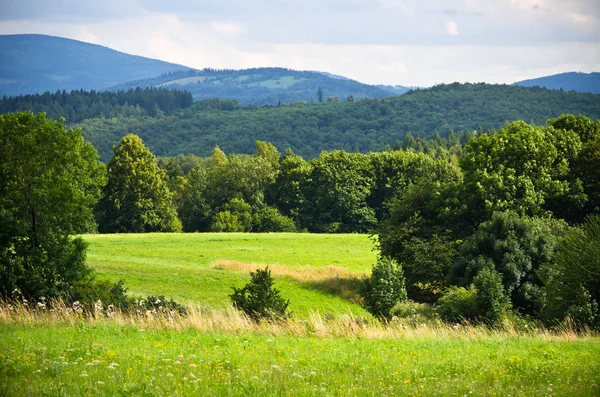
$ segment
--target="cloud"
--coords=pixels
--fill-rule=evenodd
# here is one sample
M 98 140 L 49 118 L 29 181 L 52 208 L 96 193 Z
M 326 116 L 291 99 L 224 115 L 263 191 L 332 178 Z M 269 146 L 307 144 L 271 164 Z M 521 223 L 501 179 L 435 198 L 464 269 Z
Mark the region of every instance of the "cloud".
M 600 64 L 600 2 L 593 0 L 429 0 L 245 0 L 171 0 L 83 0 L 5 0 L 0 18 L 0 33 L 42 33 L 72 38 L 104 45 L 124 52 L 156 58 L 193 67 L 240 68 L 267 66 L 280 66 L 306 70 L 320 70 L 342 75 L 365 82 L 424 86 L 442 82 L 467 81 L 511 82 L 540 75 L 568 71 L 597 71 Z
M 452 21 L 447 21 L 445 25 L 446 30 L 446 34 L 450 36 L 460 36 L 460 34 L 458 26 L 456 22 Z

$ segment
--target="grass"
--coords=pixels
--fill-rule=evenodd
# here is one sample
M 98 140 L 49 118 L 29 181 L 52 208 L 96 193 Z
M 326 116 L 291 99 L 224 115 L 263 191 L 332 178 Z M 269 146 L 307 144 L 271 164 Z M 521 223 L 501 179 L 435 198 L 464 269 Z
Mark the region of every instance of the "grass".
M 372 249 L 372 241 L 365 235 L 325 235 L 288 233 L 268 234 L 225 234 L 207 233 L 203 234 L 135 234 L 87 235 L 83 238 L 89 243 L 88 262 L 100 278 L 116 281 L 124 279 L 131 295 L 142 296 L 150 294 L 163 295 L 185 303 L 196 303 L 211 307 L 224 308 L 230 304 L 229 297 L 233 286 L 240 288 L 249 281 L 249 271 L 269 265 L 275 277 L 275 285 L 286 299 L 290 299 L 290 310 L 297 316 L 307 316 L 312 309 L 336 315 L 342 313 L 365 314 L 364 310 L 356 303 L 356 278 L 368 272 L 376 259 L 376 254 Z
M 36 302 L 9 305 L 0 301 L 0 396 L 90 395 L 95 396 L 187 396 L 206 395 L 248 396 L 295 395 L 304 396 L 491 395 L 555 395 L 600 396 L 600 338 L 594 333 L 577 333 L 567 324 L 554 331 L 506 322 L 494 328 L 446 323 L 416 314 L 384 324 L 369 317 L 353 302 L 356 278 L 369 271 L 377 256 L 367 235 L 250 234 L 147 234 L 143 235 L 84 235 L 89 244 L 88 260 L 100 278 L 125 279 L 134 294 L 163 294 L 189 304 L 187 317 L 141 312 L 128 314 L 100 309 L 84 317 L 72 308 L 56 303 L 51 310 Z M 230 286 L 241 286 L 249 280 L 248 272 L 268 264 L 283 295 L 292 300 L 293 319 L 281 322 L 257 324 L 229 306 Z
M 351 317 L 331 321 L 315 314 L 308 320 L 277 324 L 255 324 L 234 312 L 210 312 L 194 311 L 185 319 L 136 318 L 130 319 L 117 315 L 113 318 L 84 320 L 76 316 L 28 315 L 15 316 L 3 310 L 0 319 L 0 395 L 177 395 L 181 396 L 206 395 L 366 395 L 563 395 L 594 396 L 600 394 L 600 344 L 596 337 L 578 336 L 568 329 L 556 335 L 542 330 L 520 335 L 508 329 L 494 331 L 483 327 L 457 327 L 439 323 L 432 326 L 393 324 L 386 327 Z

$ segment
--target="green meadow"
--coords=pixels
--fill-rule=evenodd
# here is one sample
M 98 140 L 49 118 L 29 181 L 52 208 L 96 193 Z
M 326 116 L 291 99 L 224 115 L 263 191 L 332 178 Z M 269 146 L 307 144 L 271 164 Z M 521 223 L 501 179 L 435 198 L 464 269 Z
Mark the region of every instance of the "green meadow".
M 555 331 L 505 323 L 495 328 L 412 318 L 400 319 L 385 325 L 373 319 L 353 300 L 356 280 L 369 271 L 376 258 L 372 241 L 364 235 L 270 234 L 128 234 L 120 235 L 84 235 L 89 244 L 88 261 L 100 279 L 124 280 L 132 295 L 161 294 L 186 304 L 191 310 L 186 317 L 166 317 L 159 315 L 96 312 L 86 317 L 63 306 L 50 311 L 34 305 L 14 307 L 0 303 L 0 395 L 5 396 L 320 396 L 485 395 L 510 396 L 600 396 L 600 339 L 592 333 L 577 333 L 567 326 Z M 247 271 L 269 265 L 283 296 L 291 300 L 292 319 L 281 323 L 255 323 L 229 307 L 231 286 L 241 287 L 250 279 Z
M 334 315 L 344 313 L 364 314 L 363 309 L 353 301 L 352 290 L 357 278 L 367 273 L 376 261 L 377 254 L 373 249 L 373 242 L 367 235 L 353 234 L 340 235 L 281 233 L 256 234 L 244 233 L 219 233 L 178 234 L 158 233 L 154 234 L 131 234 L 87 235 L 83 238 L 89 243 L 88 262 L 95 271 L 98 277 L 115 281 L 123 279 L 131 294 L 136 296 L 163 295 L 185 303 L 193 303 L 210 307 L 225 307 L 230 305 L 229 295 L 234 287 L 242 287 L 250 280 L 249 271 L 259 267 L 270 266 L 276 281 L 275 286 L 290 303 L 290 309 L 295 315 L 306 316 L 313 310 Z
M 600 392 L 600 343 L 591 340 L 568 341 L 542 340 L 532 337 L 489 336 L 474 338 L 425 336 L 401 338 L 326 338 L 244 333 L 239 335 L 201 331 L 195 329 L 171 330 L 109 325 L 89 326 L 79 323 L 74 326 L 22 326 L 0 327 L 0 395 L 113 396 L 321 396 L 484 395 L 509 396 L 597 396 Z

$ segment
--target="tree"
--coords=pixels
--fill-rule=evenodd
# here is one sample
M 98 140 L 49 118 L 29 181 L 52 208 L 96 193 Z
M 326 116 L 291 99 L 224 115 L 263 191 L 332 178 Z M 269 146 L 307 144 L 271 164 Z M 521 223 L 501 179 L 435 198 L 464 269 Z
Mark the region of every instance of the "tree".
M 476 217 L 481 221 L 488 219 L 494 211 L 512 210 L 523 215 L 545 215 L 549 209 L 559 207 L 553 203 L 561 202 L 563 206 L 582 208 L 586 197 L 580 188 L 581 184 L 569 177 L 571 167 L 581 149 L 581 141 L 578 135 L 572 131 L 557 130 L 552 127 L 538 127 L 529 125 L 520 120 L 511 124 L 492 135 L 484 135 L 471 139 L 459 163 L 463 171 L 465 184 L 465 200 Z
M 409 298 L 418 301 L 429 301 L 436 300 L 446 287 L 448 271 L 458 256 L 458 247 L 461 240 L 473 230 L 463 204 L 459 198 L 459 192 L 462 187 L 459 170 L 446 163 L 440 162 L 430 174 L 416 180 L 405 188 L 404 192 L 388 201 L 389 214 L 378 226 L 377 241 L 382 255 L 402 262 L 406 280 L 406 285 Z
M 373 266 L 371 276 L 362 281 L 359 291 L 360 296 L 363 298 L 365 308 L 373 315 L 383 319 L 389 319 L 391 316 L 391 309 L 399 302 L 406 299 L 406 292 L 405 281 L 402 268 L 398 263 L 388 258 L 380 258 L 375 266 Z
M 172 202 L 172 195 L 167 185 L 165 172 L 158 167 L 155 157 L 143 143 L 139 137 L 133 134 L 129 134 L 123 138 L 114 149 L 114 155 L 108 163 L 108 181 L 103 192 L 103 196 L 98 205 L 97 212 L 100 232 L 108 233 L 125 232 L 135 233 L 152 232 L 175 232 L 181 230 L 181 223 L 178 218 Z
M 84 142 L 80 130 L 65 129 L 63 122 L 47 119 L 44 114 L 17 113 L 0 115 L 0 296 L 9 297 L 16 288 L 27 298 L 44 297 L 51 298 L 66 294 L 73 284 L 89 275 L 89 270 L 85 264 L 86 243 L 80 238 L 73 238 L 72 235 L 94 229 L 93 208 L 98 199 L 106 177 L 104 165 L 98 160 L 98 152 L 88 143 Z
M 321 87 L 318 87 L 317 94 L 318 102 L 321 103 L 323 102 L 323 91 Z
M 490 220 L 480 224 L 476 232 L 465 240 L 460 249 L 460 257 L 453 266 L 451 274 L 452 283 L 465 286 L 469 286 L 482 270 L 488 268 L 500 274 L 505 293 L 510 299 L 514 307 L 525 313 L 533 314 L 535 309 L 537 290 L 543 285 L 539 275 L 544 265 L 552 262 L 558 238 L 565 230 L 565 223 L 550 219 L 532 218 L 508 211 L 509 212 L 495 212 Z
M 374 183 L 374 172 L 367 156 L 356 153 L 352 154 L 339 150 L 328 153 L 324 152 L 317 158 L 312 161 L 310 173 L 301 188 L 305 197 L 300 216 L 301 225 L 310 231 L 321 232 L 366 232 L 372 229 L 376 223 L 375 212 L 366 204 L 366 199 L 370 192 Z
M 546 270 L 545 301 L 545 306 L 542 311 L 542 317 L 551 321 L 561 320 L 568 316 L 580 324 L 600 326 L 600 215 L 592 214 L 586 218 L 583 224 L 568 231 L 564 239 L 559 242 L 556 251 L 555 259 Z
M 288 316 L 287 309 L 289 305 L 289 301 L 281 297 L 279 290 L 273 287 L 274 281 L 268 266 L 264 269 L 259 269 L 254 272 L 250 272 L 251 280 L 247 285 L 240 289 L 233 287 L 234 292 L 230 297 L 234 306 L 243 311 L 254 320 L 258 322 L 263 318 L 272 319 L 284 318 Z

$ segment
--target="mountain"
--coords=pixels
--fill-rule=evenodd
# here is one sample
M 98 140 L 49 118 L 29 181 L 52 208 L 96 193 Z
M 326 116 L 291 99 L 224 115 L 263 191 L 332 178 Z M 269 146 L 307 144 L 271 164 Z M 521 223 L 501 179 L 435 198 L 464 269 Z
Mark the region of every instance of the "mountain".
M 321 72 L 307 71 L 299 71 L 283 68 L 271 68 L 257 68 L 237 70 L 226 69 L 222 70 L 212 69 L 180 71 L 163 75 L 156 78 L 132 81 L 112 87 L 111 90 L 126 90 L 138 87 L 145 88 L 159 87 L 174 88 L 188 91 L 192 93 L 194 100 L 201 100 L 213 98 L 236 100 L 242 105 L 275 105 L 283 103 L 302 102 L 319 102 L 318 92 L 320 87 L 322 94 L 322 101 L 329 102 L 345 101 L 349 99 L 376 98 L 388 97 L 404 93 L 365 84 L 343 77 Z
M 220 99 L 199 101 L 190 106 L 171 115 L 143 116 L 127 115 L 88 119 L 71 126 L 82 129 L 84 137 L 97 148 L 104 162 L 113 154 L 111 148 L 127 133 L 137 133 L 155 154 L 171 156 L 190 153 L 207 157 L 217 145 L 227 153 L 254 153 L 256 140 L 271 142 L 282 152 L 289 148 L 306 158 L 318 156 L 321 151 L 339 149 L 364 152 L 382 150 L 388 145 L 397 145 L 410 131 L 416 139 L 434 137 L 436 132 L 444 138 L 452 132 L 498 129 L 508 122 L 520 120 L 545 126 L 547 120 L 565 113 L 581 114 L 594 119 L 600 118 L 600 95 L 504 85 L 454 83 L 421 90 L 414 90 L 400 96 L 381 99 L 365 99 L 352 102 L 312 103 L 295 103 L 278 106 L 241 106 L 238 102 Z
M 127 54 L 97 45 L 64 38 L 33 34 L 22 35 L 0 35 L 0 97 L 26 94 L 41 93 L 48 91 L 83 89 L 88 90 L 102 90 L 115 85 L 136 79 L 153 77 L 173 71 L 188 70 L 185 66 Z
M 239 70 L 219 70 L 211 69 L 197 70 L 184 66 L 127 54 L 101 46 L 64 38 L 41 35 L 0 35 L 0 96 L 13 96 L 67 90 L 126 90 L 138 88 L 175 88 L 190 91 L 195 100 L 214 98 L 234 99 L 243 105 L 256 105 L 319 101 L 317 90 L 321 88 L 324 101 L 344 101 L 350 98 L 359 99 L 368 97 L 377 98 L 398 95 L 402 92 L 369 85 L 339 76 L 318 72 L 293 70 L 281 68 L 259 68 Z
M 551 89 L 592 93 L 600 93 L 600 72 L 591 73 L 570 72 L 516 82 L 512 85 L 530 87 L 537 86 Z

